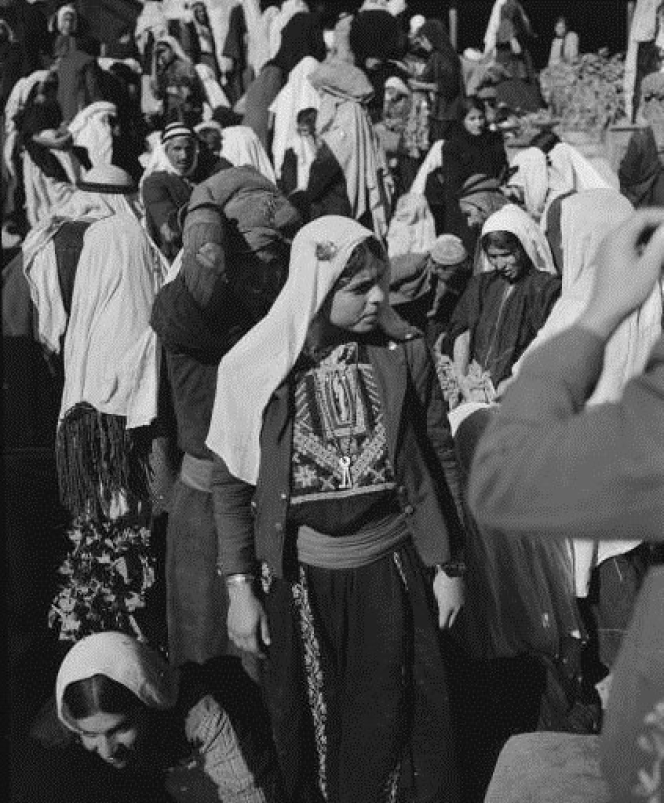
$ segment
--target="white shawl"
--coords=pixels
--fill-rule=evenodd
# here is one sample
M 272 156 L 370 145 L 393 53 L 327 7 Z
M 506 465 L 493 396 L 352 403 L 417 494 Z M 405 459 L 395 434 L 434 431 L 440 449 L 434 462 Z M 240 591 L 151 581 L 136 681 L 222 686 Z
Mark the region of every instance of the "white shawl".
M 93 167 L 112 164 L 113 140 L 110 119 L 118 114 L 115 104 L 105 101 L 99 101 L 89 105 L 76 114 L 68 127 L 73 137 L 75 144 L 86 148 Z
M 128 214 L 116 214 L 93 223 L 86 232 L 78 265 L 64 347 L 65 382 L 60 412 L 60 420 L 76 403 L 87 402 L 103 413 L 126 417 L 128 429 L 148 425 L 156 418 L 159 358 L 156 338 L 150 326 L 152 305 L 166 273 L 164 262 L 135 217 Z
M 557 275 L 549 243 L 538 224 L 522 209 L 515 204 L 508 204 L 493 214 L 486 220 L 482 229 L 482 237 L 489 232 L 504 231 L 510 232 L 517 237 L 537 270 Z M 482 249 L 481 260 L 481 271 L 485 272 L 495 270 Z
M 223 133 L 221 155 L 237 167 L 248 165 L 253 166 L 271 182 L 276 183 L 276 178 L 274 169 L 262 144 L 251 127 L 239 125 L 224 128 Z
M 293 240 L 288 279 L 267 316 L 239 341 L 221 361 L 218 372 L 217 387 L 210 427 L 206 443 L 211 450 L 223 458 L 232 474 L 249 483 L 256 485 L 260 462 L 260 435 L 264 410 L 272 394 L 288 375 L 303 349 L 310 324 L 342 273 L 354 248 L 373 233 L 351 219 L 339 216 L 324 216 L 304 226 Z

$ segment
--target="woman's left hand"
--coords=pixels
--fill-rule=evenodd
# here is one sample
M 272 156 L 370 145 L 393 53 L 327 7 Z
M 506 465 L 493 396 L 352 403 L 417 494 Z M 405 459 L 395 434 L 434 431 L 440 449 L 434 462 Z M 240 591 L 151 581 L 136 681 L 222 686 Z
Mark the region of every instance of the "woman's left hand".
M 444 571 L 439 571 L 436 575 L 433 582 L 433 590 L 438 605 L 439 619 L 439 625 L 440 629 L 448 629 L 452 627 L 465 601 L 465 591 L 463 579 L 459 577 L 448 577 Z

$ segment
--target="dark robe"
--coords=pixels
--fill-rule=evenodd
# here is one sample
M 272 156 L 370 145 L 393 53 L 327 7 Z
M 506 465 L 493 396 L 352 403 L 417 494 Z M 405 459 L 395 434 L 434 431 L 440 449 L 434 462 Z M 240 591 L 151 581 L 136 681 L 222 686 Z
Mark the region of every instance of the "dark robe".
M 650 206 L 664 206 L 664 166 L 660 158 L 654 134 L 652 128 L 648 127 L 634 132 L 630 138 L 627 149 L 619 168 L 620 190 L 635 207 Z
M 454 341 L 466 331 L 470 331 L 470 361 L 476 360 L 484 370 L 489 371 L 494 387 L 510 375 L 512 367 L 518 360 L 546 320 L 561 291 L 561 281 L 558 276 L 531 269 L 512 286 L 496 271 L 485 272 L 472 277 L 452 316 L 448 331 L 446 347 L 452 352 Z M 505 292 L 510 286 L 514 289 L 506 300 Z
M 430 173 L 425 186 L 425 194 L 435 220 L 437 234 L 452 233 L 460 237 L 467 249 L 471 248 L 475 238 L 469 232 L 465 217 L 461 212 L 459 201 L 465 182 L 473 176 L 483 175 L 489 178 L 498 178 L 508 164 L 501 134 L 488 131 L 478 136 L 474 136 L 467 132 L 461 123 L 454 123 L 445 138 L 443 149 L 443 165 Z
M 348 196 L 345 176 L 339 163 L 327 144 L 323 142 L 320 146 L 317 154 L 310 168 L 309 180 L 306 191 L 291 192 L 289 199 L 298 209 L 306 221 L 310 221 L 322 216 L 331 214 L 352 217 L 352 209 Z M 286 165 L 288 175 L 292 174 L 292 169 L 290 165 Z

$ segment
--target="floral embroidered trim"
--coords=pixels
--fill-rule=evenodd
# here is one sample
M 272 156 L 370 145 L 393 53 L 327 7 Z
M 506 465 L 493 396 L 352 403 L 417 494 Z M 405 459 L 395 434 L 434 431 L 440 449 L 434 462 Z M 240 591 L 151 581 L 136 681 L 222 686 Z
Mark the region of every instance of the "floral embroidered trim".
M 325 800 L 328 800 L 327 785 L 327 738 L 326 731 L 327 709 L 323 693 L 323 677 L 320 653 L 320 646 L 315 631 L 313 618 L 305 572 L 302 566 L 299 566 L 299 582 L 292 585 L 292 593 L 299 618 L 304 650 L 304 666 L 307 685 L 307 694 L 314 724 L 314 729 L 319 768 L 319 787 Z

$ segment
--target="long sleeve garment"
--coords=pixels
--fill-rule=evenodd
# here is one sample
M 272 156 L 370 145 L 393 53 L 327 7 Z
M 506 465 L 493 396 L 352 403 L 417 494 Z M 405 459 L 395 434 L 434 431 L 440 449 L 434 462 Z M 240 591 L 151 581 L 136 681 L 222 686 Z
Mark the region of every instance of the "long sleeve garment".
M 559 277 L 541 271 L 531 270 L 512 286 L 496 270 L 475 275 L 470 280 L 452 315 L 447 334 L 447 346 L 451 352 L 455 340 L 466 331 L 470 331 L 470 359 L 478 362 L 484 370 L 489 372 L 495 386 L 510 375 L 512 367 L 518 360 L 545 322 L 560 294 L 561 282 Z
M 637 531 L 644 540 L 664 539 L 664 337 L 656 344 L 643 374 L 629 382 L 620 401 L 584 408 L 602 369 L 604 344 L 598 337 L 579 326 L 573 326 L 537 349 L 524 364 L 518 379 L 508 391 L 494 422 L 480 443 L 473 463 L 469 491 L 470 506 L 481 525 L 520 535 L 536 533 L 542 537 L 572 537 L 582 533 L 586 538 L 619 539 Z
M 420 337 L 390 347 L 387 343 L 369 346 L 368 351 L 379 389 L 385 417 L 390 460 L 394 468 L 399 505 L 406 518 L 416 548 L 425 566 L 448 561 L 461 547 L 461 532 L 456 510 L 460 505 L 460 489 L 455 452 L 441 390 L 424 342 Z M 287 380 L 275 392 L 265 412 L 261 441 L 261 464 L 257 487 L 233 477 L 220 457 L 215 460 L 212 481 L 213 500 L 219 537 L 218 562 L 228 574 L 254 571 L 257 561 L 265 561 L 278 578 L 291 568 L 286 542 L 293 419 L 290 385 Z

